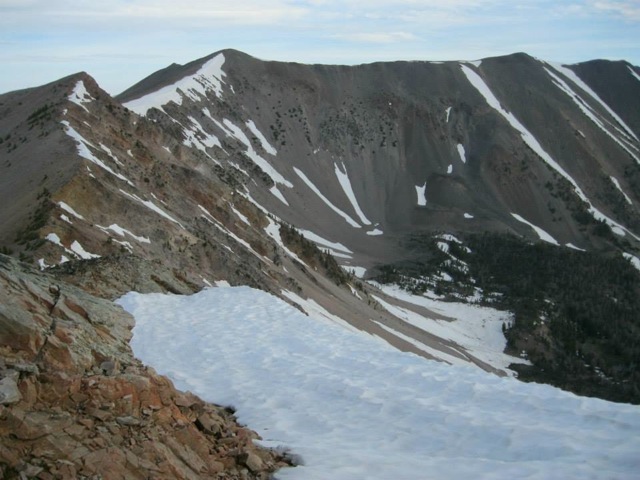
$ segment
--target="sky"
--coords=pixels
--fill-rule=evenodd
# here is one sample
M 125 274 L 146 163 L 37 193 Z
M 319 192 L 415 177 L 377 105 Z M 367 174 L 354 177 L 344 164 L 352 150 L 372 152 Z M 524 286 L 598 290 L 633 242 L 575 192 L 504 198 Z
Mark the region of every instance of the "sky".
M 0 0 L 0 93 L 44 84 L 80 71 L 86 71 L 108 92 L 115 95 L 152 73 L 173 63 L 183 64 L 226 48 L 234 48 L 262 59 L 308 63 L 353 64 L 398 60 L 471 60 L 523 51 L 544 60 L 572 63 L 598 58 L 627 61 L 640 66 L 640 0 L 535 0 L 513 1 L 489 0 L 186 0 L 112 0 L 105 2 L 82 0 Z

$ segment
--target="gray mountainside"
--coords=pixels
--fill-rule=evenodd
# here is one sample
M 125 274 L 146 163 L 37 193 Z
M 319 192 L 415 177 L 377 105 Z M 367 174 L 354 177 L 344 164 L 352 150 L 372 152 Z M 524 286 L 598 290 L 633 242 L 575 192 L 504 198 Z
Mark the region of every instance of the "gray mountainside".
M 37 88 L 0 95 L 0 248 L 56 278 L 98 297 L 113 299 L 128 291 L 190 293 L 222 280 L 267 290 L 306 311 L 375 334 L 400 349 L 435 359 L 454 358 L 502 375 L 506 368 L 451 340 L 410 324 L 382 305 L 387 303 L 432 319 L 455 322 L 455 318 L 389 297 L 354 274 L 380 279 L 392 269 L 396 280 L 407 282 L 407 273 L 398 266 L 424 267 L 436 257 L 444 262 L 419 273 L 410 282 L 436 287 L 456 283 L 456 271 L 472 291 L 485 286 L 461 258 L 466 240 L 488 233 L 520 240 L 523 245 L 548 245 L 563 255 L 584 253 L 621 262 L 635 293 L 640 283 L 631 263 L 640 264 L 640 69 L 625 62 L 594 61 L 570 66 L 550 64 L 523 54 L 466 62 L 391 62 L 349 67 L 261 61 L 231 49 L 184 65 L 173 65 L 148 77 L 115 98 L 104 92 L 88 74 L 79 73 Z M 539 351 L 539 360 L 561 369 L 554 328 L 543 325 L 510 340 L 512 353 L 527 349 Z M 634 367 L 640 359 L 637 345 L 610 371 L 592 373 L 583 382 L 624 373 L 627 384 L 640 381 Z M 637 320 L 622 325 L 615 334 L 638 339 Z M 592 361 L 601 360 L 601 347 L 592 342 Z M 452 299 L 469 296 L 450 288 Z M 540 302 L 552 303 L 550 295 L 541 293 Z M 513 264 L 512 270 L 525 271 L 525 266 Z M 436 256 L 427 245 L 436 241 Z

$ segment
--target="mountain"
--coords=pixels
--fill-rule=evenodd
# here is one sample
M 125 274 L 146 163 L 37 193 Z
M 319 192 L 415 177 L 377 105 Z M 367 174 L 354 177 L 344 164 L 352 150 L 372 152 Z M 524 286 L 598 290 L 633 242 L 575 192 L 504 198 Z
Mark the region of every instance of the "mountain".
M 188 294 L 222 282 L 259 288 L 285 300 L 312 317 L 371 333 L 401 350 L 453 364 L 469 363 L 494 373 L 550 383 L 578 393 L 626 402 L 640 403 L 638 300 L 640 296 L 640 69 L 625 62 L 594 61 L 575 65 L 555 65 L 521 53 L 473 62 L 393 62 L 354 66 L 308 65 L 263 61 L 234 50 L 224 50 L 182 66 L 174 64 L 150 76 L 113 98 L 86 73 L 78 73 L 43 86 L 0 95 L 0 250 L 94 296 L 112 300 L 130 291 Z

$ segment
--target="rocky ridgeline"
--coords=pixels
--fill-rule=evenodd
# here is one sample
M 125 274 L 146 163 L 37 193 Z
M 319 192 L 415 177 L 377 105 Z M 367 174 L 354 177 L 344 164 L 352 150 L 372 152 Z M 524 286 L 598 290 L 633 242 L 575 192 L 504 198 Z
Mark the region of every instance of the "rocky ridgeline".
M 257 447 L 253 441 L 257 434 L 239 425 L 229 409 L 206 403 L 194 395 L 177 391 L 167 378 L 159 375 L 135 359 L 128 344 L 133 326 L 133 318 L 113 303 L 93 296 L 50 275 L 37 272 L 9 257 L 0 255 L 0 439 L 0 478 L 72 479 L 78 478 L 123 479 L 172 478 L 184 479 L 201 478 L 264 479 L 277 469 L 288 464 L 283 455 Z

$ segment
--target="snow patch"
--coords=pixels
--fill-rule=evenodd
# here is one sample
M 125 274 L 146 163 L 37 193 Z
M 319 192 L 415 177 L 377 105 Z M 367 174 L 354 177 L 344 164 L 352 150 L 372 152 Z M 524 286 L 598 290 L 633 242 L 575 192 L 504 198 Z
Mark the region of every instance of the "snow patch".
M 132 182 L 123 175 L 116 172 L 93 154 L 89 149 L 89 146 L 95 149 L 96 148 L 81 135 L 72 127 L 70 125 L 68 121 L 64 120 L 60 122 L 65 126 L 65 133 L 76 141 L 78 155 L 88 160 L 97 165 L 109 173 L 124 181 L 134 188 L 135 186 Z
M 621 187 L 619 182 L 615 177 L 611 176 L 610 177 L 610 178 L 615 187 L 621 192 L 628 204 L 633 205 L 632 201 L 629 196 L 625 193 Z
M 633 266 L 640 271 L 640 258 L 631 254 L 627 253 L 623 253 L 624 258 L 625 258 L 630 261 Z
M 359 218 L 361 223 L 365 225 L 371 225 L 372 223 L 364 214 L 359 205 L 352 187 L 347 171 L 346 166 L 342 162 L 342 168 L 335 162 L 334 167 L 335 173 L 342 188 L 350 202 L 356 214 Z
M 135 357 L 171 378 L 177 388 L 194 392 L 206 401 L 235 406 L 239 422 L 258 432 L 263 446 L 286 448 L 303 459 L 303 465 L 278 471 L 277 476 L 283 480 L 294 479 L 384 480 L 391 479 L 442 478 L 454 480 L 474 478 L 635 478 L 638 472 L 637 446 L 640 442 L 640 409 L 636 406 L 580 397 L 549 386 L 502 378 L 476 369 L 451 366 L 398 351 L 374 336 L 347 330 L 329 321 L 319 321 L 308 317 L 275 296 L 246 287 L 209 288 L 191 296 L 130 293 L 116 302 L 136 317 L 131 344 Z
M 630 66 L 628 66 L 628 68 L 634 78 L 636 78 L 639 82 L 640 80 L 640 75 L 637 74 L 634 69 Z
M 462 144 L 457 144 L 457 150 L 460 158 L 463 163 L 466 163 L 466 155 L 464 147 Z
M 438 320 L 423 316 L 407 308 L 403 308 L 392 304 L 376 296 L 373 297 L 390 313 L 400 319 L 426 332 L 461 346 L 463 350 L 459 350 L 452 346 L 463 358 L 467 357 L 467 353 L 496 368 L 512 374 L 508 367 L 511 363 L 522 363 L 522 360 L 503 353 L 506 346 L 506 340 L 502 331 L 502 324 L 510 321 L 511 313 L 465 303 L 439 301 L 422 296 L 410 294 L 396 286 L 382 285 L 377 285 L 384 293 L 394 298 L 422 307 L 449 318 L 451 320 Z
M 73 241 L 69 249 L 62 244 L 60 237 L 54 233 L 50 233 L 44 238 L 47 240 L 62 248 L 71 255 L 82 259 L 86 259 L 99 258 L 100 255 L 90 253 L 86 251 L 78 241 Z M 65 263 L 62 260 L 67 257 L 62 256 L 61 262 L 61 263 Z
M 121 166 L 125 166 L 124 165 L 111 150 L 111 149 L 104 145 L 105 144 L 100 143 L 99 145 L 101 149 L 107 153 L 117 165 Z
M 549 234 L 541 228 L 524 219 L 524 218 L 519 215 L 515 213 L 510 214 L 517 220 L 529 226 L 535 230 L 541 240 L 556 245 L 560 244 Z
M 271 193 L 283 203 L 288 206 L 289 206 L 289 204 L 284 196 L 277 187 L 278 186 L 274 185 L 269 190 Z
M 230 206 L 235 215 L 243 222 L 248 225 L 251 226 L 251 224 L 248 218 L 238 210 L 236 209 L 234 205 L 230 204 Z
M 299 233 L 303 235 L 306 239 L 315 243 L 322 247 L 330 248 L 331 249 L 341 251 L 350 254 L 354 253 L 341 243 L 335 242 L 330 241 L 311 231 L 302 229 L 298 229 Z
M 357 277 L 362 279 L 366 275 L 367 269 L 363 267 L 347 265 L 342 265 L 342 268 L 349 273 L 350 273 Z
M 218 98 L 222 98 L 222 78 L 226 75 L 222 69 L 225 60 L 224 55 L 220 53 L 208 61 L 193 75 L 185 77 L 173 84 L 164 87 L 154 92 L 128 102 L 124 104 L 125 107 L 141 115 L 146 115 L 149 109 L 154 108 L 158 108 L 162 110 L 162 106 L 172 102 L 182 106 L 183 95 L 195 101 L 207 96 L 207 92 L 212 91 Z
M 88 112 L 90 111 L 83 105 L 95 100 L 88 92 L 84 83 L 81 79 L 76 84 L 72 92 L 68 97 L 69 101 L 78 105 Z
M 366 232 L 367 235 L 372 236 L 376 236 L 383 235 L 384 233 L 383 231 L 377 228 L 374 228 L 376 229 Z
M 350 225 L 355 228 L 361 228 L 361 226 L 351 217 L 333 204 L 328 198 L 324 196 L 316 186 L 301 170 L 294 166 L 294 171 L 313 192 L 330 208 L 336 213 L 340 216 Z
M 58 201 L 58 206 L 62 209 L 76 218 L 84 221 L 84 217 L 75 211 L 74 209 L 64 202 L 60 201 L 59 203 Z
M 452 107 L 450 106 L 445 110 L 446 118 L 446 123 L 448 123 L 449 122 L 450 114 Z
M 106 233 L 109 231 L 111 231 L 122 237 L 125 237 L 125 234 L 128 235 L 137 241 L 141 243 L 145 243 L 149 244 L 151 243 L 149 238 L 135 235 L 130 231 L 121 227 L 117 224 L 113 224 L 107 227 L 104 227 L 96 224 L 96 227 Z
M 268 226 L 263 229 L 277 244 L 288 256 L 306 266 L 308 265 L 294 252 L 289 249 L 284 243 L 280 234 L 280 225 L 273 220 L 268 216 L 266 217 L 269 222 Z
M 473 215 L 468 213 L 464 213 L 464 218 L 467 219 L 473 219 L 474 217 Z
M 277 155 L 277 150 L 270 144 L 262 133 L 257 127 L 253 121 L 254 120 L 249 120 L 245 123 L 249 129 L 255 136 L 260 142 L 264 150 L 269 154 L 274 156 Z
M 207 133 L 201 124 L 193 117 L 189 116 L 188 118 L 193 128 L 187 128 L 183 127 L 183 131 L 186 137 L 183 141 L 184 146 L 193 147 L 198 149 L 205 153 L 217 163 L 219 164 L 219 162 L 209 155 L 206 149 L 216 146 L 222 148 L 220 140 L 213 134 Z
M 70 250 L 76 254 L 76 255 L 82 259 L 87 259 L 100 258 L 100 255 L 91 253 L 85 250 L 80 243 L 75 239 L 70 246 Z
M 416 185 L 415 187 L 417 196 L 417 205 L 420 206 L 426 206 L 427 202 L 426 195 L 426 180 L 423 186 Z
M 56 234 L 54 233 L 50 233 L 45 236 L 45 239 L 61 247 L 65 248 L 61 241 L 60 237 Z
M 447 174 L 451 174 L 453 171 L 453 165 L 451 164 L 450 163 L 447 169 Z
M 203 213 L 202 217 L 206 220 L 216 228 L 243 246 L 262 261 L 268 260 L 268 258 L 264 257 L 254 250 L 252 246 L 245 240 L 241 238 L 236 234 L 228 229 L 213 216 L 204 206 L 198 205 L 198 207 Z
M 266 173 L 275 183 L 279 183 L 291 188 L 294 186 L 287 180 L 266 160 L 255 151 L 251 142 L 244 132 L 237 126 L 227 119 L 223 120 L 224 129 L 229 135 L 237 139 L 247 147 L 246 155 Z
M 164 218 L 180 226 L 184 230 L 186 230 L 184 226 L 178 221 L 152 202 L 150 201 L 144 200 L 134 194 L 131 194 L 121 189 L 120 188 L 120 192 L 131 199 L 135 200 Z

